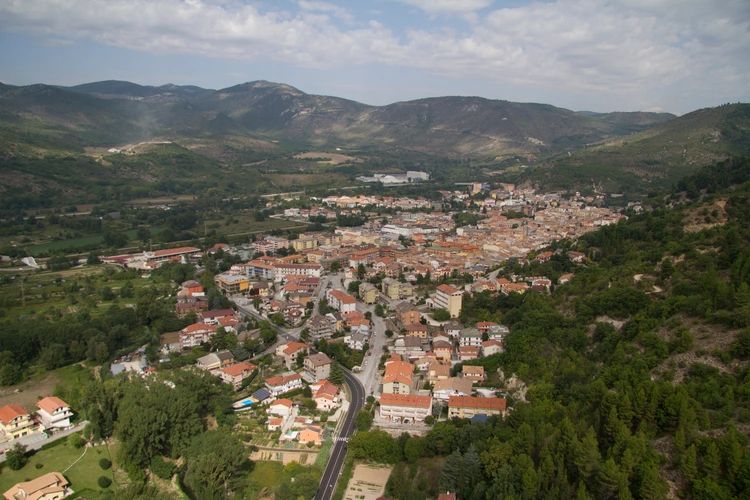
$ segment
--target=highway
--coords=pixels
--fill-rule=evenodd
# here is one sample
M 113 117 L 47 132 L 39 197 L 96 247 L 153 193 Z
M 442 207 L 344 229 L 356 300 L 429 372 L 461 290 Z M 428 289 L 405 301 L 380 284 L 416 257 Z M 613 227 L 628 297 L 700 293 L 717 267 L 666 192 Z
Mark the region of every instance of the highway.
M 333 494 L 342 469 L 347 450 L 347 445 L 346 441 L 338 439 L 335 443 L 332 449 L 328 464 L 322 477 L 319 489 L 313 500 L 330 500 Z M 356 415 L 363 406 L 366 396 L 362 385 L 359 380 L 346 370 L 342 369 L 347 384 L 350 390 L 351 396 L 351 402 L 338 438 L 347 438 L 354 433 L 354 422 Z

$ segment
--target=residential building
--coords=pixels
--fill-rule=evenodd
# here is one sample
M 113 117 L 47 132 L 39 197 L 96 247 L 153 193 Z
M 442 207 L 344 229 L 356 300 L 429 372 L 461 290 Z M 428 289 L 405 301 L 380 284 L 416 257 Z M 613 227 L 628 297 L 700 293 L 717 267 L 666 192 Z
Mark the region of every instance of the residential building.
M 307 425 L 300 430 L 299 435 L 299 440 L 300 444 L 304 444 L 313 443 L 316 445 L 321 445 L 323 441 L 322 432 L 322 428 L 319 426 L 311 425 Z
M 394 308 L 397 314 L 397 318 L 401 324 L 405 327 L 416 324 L 420 323 L 421 318 L 422 316 L 419 310 L 418 310 L 411 304 L 407 302 L 401 302 Z
M 392 278 L 385 278 L 381 284 L 382 291 L 389 299 L 394 300 L 402 299 L 413 295 L 413 287 L 409 282 L 404 283 Z
M 431 415 L 432 407 L 432 397 L 407 394 L 395 394 L 383 393 L 380 398 L 380 417 L 384 419 L 406 423 L 413 422 L 423 422 L 427 416 Z
M 65 402 L 57 397 L 52 396 L 41 399 L 37 404 L 39 408 L 37 414 L 42 425 L 46 429 L 64 429 L 71 426 L 70 419 L 73 415 L 69 405 Z
M 375 304 L 378 299 L 378 290 L 372 283 L 364 282 L 359 285 L 359 294 L 360 300 L 366 304 Z
M 505 336 L 510 333 L 509 328 L 503 325 L 493 325 L 489 327 L 487 332 L 489 340 L 496 340 L 502 342 L 504 337 Z
M 304 370 L 310 380 L 317 382 L 327 379 L 330 375 L 331 364 L 332 362 L 330 358 L 324 353 L 316 353 L 318 354 L 311 355 L 305 358 L 304 363 Z
M 505 416 L 507 413 L 505 398 L 493 398 L 460 396 L 452 396 L 448 399 L 449 413 L 449 418 L 471 418 L 476 415 L 483 414 L 488 416 L 499 415 Z
M 271 377 L 265 380 L 266 389 L 270 392 L 272 396 L 278 396 L 295 389 L 302 388 L 303 386 L 302 379 L 300 375 L 296 373 L 290 373 L 282 375 Z
M 267 427 L 270 432 L 272 432 L 278 430 L 279 428 L 283 423 L 284 418 L 276 417 L 270 417 L 267 422 Z
M 448 492 L 440 494 L 439 495 L 437 500 L 457 500 L 457 498 L 456 493 L 453 493 Z
M 216 326 L 200 323 L 190 325 L 180 331 L 179 337 L 180 341 L 180 345 L 182 349 L 190 349 L 199 346 L 204 343 L 208 343 L 210 339 L 216 332 Z
M 411 360 L 415 360 L 421 358 L 429 349 L 429 340 L 416 337 L 412 337 L 400 336 L 395 340 L 391 351 L 403 356 Z
M 250 282 L 247 276 L 223 274 L 220 274 L 215 277 L 215 282 L 220 290 L 221 290 L 228 294 L 233 294 L 242 293 L 248 291 Z
M 226 350 L 209 353 L 208 355 L 196 359 L 196 365 L 201 368 L 208 371 L 213 372 L 217 371 L 222 368 L 230 366 L 234 364 L 234 357 L 232 353 Z
M 503 352 L 503 346 L 502 342 L 495 340 L 489 340 L 482 343 L 482 352 L 484 356 L 490 356 L 494 354 Z
M 433 382 L 450 378 L 451 367 L 450 364 L 443 364 L 436 361 L 429 365 L 427 369 L 427 375 L 428 381 Z
M 364 349 L 364 346 L 367 342 L 367 337 L 360 333 L 351 333 L 344 337 L 344 343 L 349 347 L 354 350 L 360 351 Z
M 463 291 L 446 284 L 443 284 L 437 287 L 436 295 L 428 300 L 427 303 L 430 307 L 444 309 L 448 311 L 451 318 L 456 318 L 461 314 Z
M 433 387 L 433 397 L 441 401 L 447 401 L 452 396 L 470 396 L 472 391 L 472 384 L 470 380 L 452 377 L 447 379 L 436 381 Z
M 326 297 L 330 306 L 339 311 L 342 315 L 347 315 L 352 312 L 356 311 L 356 298 L 340 290 L 334 289 L 330 289 L 326 291 Z
M 291 342 L 282 350 L 285 361 L 285 365 L 288 370 L 296 368 L 297 364 L 297 360 L 298 356 L 304 356 L 309 353 L 310 348 L 307 344 L 299 342 Z
M 268 409 L 265 411 L 269 414 L 278 415 L 286 417 L 286 416 L 290 415 L 292 407 L 293 402 L 289 399 L 281 398 L 283 399 L 278 399 L 270 403 Z
M 482 341 L 482 335 L 477 328 L 473 328 L 469 327 L 462 330 L 459 336 L 459 346 L 468 346 L 481 347 Z
M 11 404 L 4 407 L 0 408 L 0 426 L 9 440 L 15 439 L 27 435 L 37 430 L 31 415 L 18 405 Z
M 453 349 L 452 345 L 450 343 L 441 341 L 435 341 L 433 344 L 433 351 L 436 357 L 442 361 L 450 362 L 452 357 Z
M 391 361 L 386 364 L 385 371 L 382 381 L 383 389 L 382 393 L 395 394 L 410 394 L 412 385 L 412 376 L 414 369 L 414 365 L 404 361 Z
M 219 370 L 222 381 L 232 385 L 235 390 L 239 390 L 242 386 L 243 381 L 252 375 L 252 373 L 258 369 L 257 365 L 247 362 L 243 362 L 222 368 Z
M 58 500 L 67 496 L 73 492 L 68 489 L 69 483 L 61 473 L 55 472 L 50 472 L 32 480 L 18 483 L 2 494 L 6 500 Z
M 423 339 L 428 339 L 428 330 L 427 326 L 420 323 L 415 323 L 405 327 L 405 331 L 404 335 L 408 337 L 417 337 Z
M 484 366 L 473 366 L 463 365 L 462 370 L 462 374 L 463 378 L 468 379 L 472 381 L 472 383 L 476 382 L 480 382 L 484 381 L 485 375 Z
M 334 325 L 332 320 L 326 316 L 318 315 L 314 315 L 306 324 L 311 339 L 318 340 L 322 338 L 329 339 L 332 337 L 334 330 Z
M 295 275 L 320 278 L 322 268 L 319 264 L 313 263 L 303 264 L 281 263 L 277 262 L 274 266 L 274 276 L 273 278 L 275 282 L 282 282 L 287 275 Z
M 459 349 L 458 356 L 460 361 L 467 361 L 479 358 L 480 348 L 475 346 L 460 346 Z
M 313 399 L 316 403 L 318 411 L 329 411 L 338 406 L 339 402 L 338 393 L 339 395 L 339 389 L 329 381 L 325 380 L 318 384 L 318 389 L 314 392 Z
M 221 310 L 215 310 L 200 312 L 199 317 L 201 322 L 208 325 L 217 325 L 220 318 L 232 317 L 236 316 L 236 312 L 232 309 L 225 309 Z

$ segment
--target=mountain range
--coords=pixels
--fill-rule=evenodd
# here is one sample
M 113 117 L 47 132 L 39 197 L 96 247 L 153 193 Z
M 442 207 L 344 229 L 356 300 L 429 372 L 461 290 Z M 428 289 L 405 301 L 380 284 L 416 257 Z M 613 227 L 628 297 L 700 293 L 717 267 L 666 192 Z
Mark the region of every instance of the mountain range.
M 386 152 L 404 160 L 431 157 L 470 161 L 488 166 L 486 171 L 502 172 L 506 167 L 531 167 L 523 177 L 549 187 L 570 188 L 593 182 L 617 191 L 624 184 L 662 185 L 705 165 L 733 155 L 750 154 L 750 105 L 736 104 L 700 110 L 678 117 L 668 113 L 634 112 L 593 113 L 572 111 L 550 105 L 454 96 L 420 99 L 376 107 L 341 98 L 308 94 L 289 85 L 260 81 L 250 82 L 219 90 L 169 84 L 157 87 L 118 81 L 104 81 L 63 88 L 40 84 L 21 87 L 0 84 L 0 158 L 43 157 L 50 154 L 77 155 L 94 148 L 117 148 L 147 140 L 169 140 L 225 164 L 241 161 L 249 155 L 283 150 L 352 151 L 365 155 Z

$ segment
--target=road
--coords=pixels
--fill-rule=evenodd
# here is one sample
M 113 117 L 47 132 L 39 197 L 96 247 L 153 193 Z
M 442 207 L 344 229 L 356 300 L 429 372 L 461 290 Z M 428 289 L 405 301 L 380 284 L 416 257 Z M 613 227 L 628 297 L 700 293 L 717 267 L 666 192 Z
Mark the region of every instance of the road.
M 325 470 L 320 483 L 319 489 L 313 500 L 330 500 L 333 494 L 341 472 L 347 451 L 347 443 L 343 440 L 337 440 L 332 449 L 328 464 Z M 365 398 L 365 393 L 364 388 L 358 379 L 352 374 L 345 370 L 342 370 L 351 394 L 351 400 L 350 405 L 338 438 L 347 438 L 354 433 L 354 422 L 356 415 L 363 406 Z

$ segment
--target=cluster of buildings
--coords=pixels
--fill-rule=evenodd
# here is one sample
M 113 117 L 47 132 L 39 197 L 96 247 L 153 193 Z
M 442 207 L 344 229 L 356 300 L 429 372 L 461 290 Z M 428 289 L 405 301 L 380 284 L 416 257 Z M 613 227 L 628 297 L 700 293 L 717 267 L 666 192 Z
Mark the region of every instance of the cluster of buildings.
M 11 446 L 13 441 L 17 439 L 39 431 L 48 431 L 53 432 L 70 428 L 71 424 L 70 420 L 74 415 L 69 405 L 57 397 L 52 396 L 41 399 L 37 404 L 38 409 L 34 416 L 17 404 L 11 404 L 0 408 L 0 430 L 2 434 L 0 440 L 6 444 L 4 448 Z
M 447 405 L 449 418 L 485 418 L 495 415 L 505 416 L 507 412 L 506 402 L 504 398 L 495 397 L 491 391 L 476 392 L 473 385 L 483 382 L 485 378 L 484 368 L 480 366 L 462 366 L 462 372 L 456 376 L 451 376 L 451 364 L 431 354 L 424 356 L 413 363 L 403 360 L 399 354 L 393 354 L 385 363 L 385 369 L 382 381 L 382 391 L 379 402 L 379 416 L 381 420 L 410 424 L 423 422 L 430 416 L 439 416 L 443 407 Z M 421 380 L 427 380 L 427 386 L 420 387 Z

